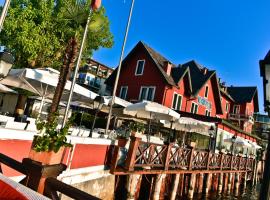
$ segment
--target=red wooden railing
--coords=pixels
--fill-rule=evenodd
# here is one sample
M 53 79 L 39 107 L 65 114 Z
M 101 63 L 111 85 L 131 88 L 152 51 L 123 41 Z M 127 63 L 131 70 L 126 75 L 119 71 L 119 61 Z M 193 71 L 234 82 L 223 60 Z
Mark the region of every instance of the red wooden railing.
M 131 141 L 127 156 L 125 163 L 125 169 L 129 171 L 133 171 L 137 169 L 145 169 L 174 170 L 219 170 L 242 171 L 252 171 L 253 169 L 254 159 L 235 155 L 221 153 L 214 153 L 209 150 L 199 150 L 192 147 L 180 147 L 173 144 L 165 145 L 144 142 L 139 138 L 132 137 Z

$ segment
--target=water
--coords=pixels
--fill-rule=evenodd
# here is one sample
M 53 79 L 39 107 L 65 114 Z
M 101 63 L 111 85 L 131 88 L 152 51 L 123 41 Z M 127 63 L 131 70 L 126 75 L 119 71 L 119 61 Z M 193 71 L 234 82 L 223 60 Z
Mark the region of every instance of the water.
M 257 186 L 252 188 L 253 187 L 247 186 L 247 187 L 245 191 L 241 191 L 240 189 L 239 194 L 237 197 L 232 194 L 219 194 L 219 195 L 215 193 L 211 193 L 211 192 L 206 196 L 194 196 L 194 200 L 257 200 L 259 199 L 260 185 L 258 184 Z M 186 198 L 182 198 L 178 200 L 181 200 Z

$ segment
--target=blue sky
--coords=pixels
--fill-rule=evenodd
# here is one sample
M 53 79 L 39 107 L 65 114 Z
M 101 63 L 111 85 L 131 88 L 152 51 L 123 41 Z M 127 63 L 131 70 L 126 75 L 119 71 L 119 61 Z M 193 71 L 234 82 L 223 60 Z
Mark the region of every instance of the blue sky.
M 270 35 L 269 16 L 270 0 L 264 0 L 257 1 L 251 0 L 203 0 L 172 0 L 168 1 L 160 0 L 135 0 L 135 4 L 125 55 L 132 49 L 140 39 L 155 49 L 175 64 L 181 64 L 193 59 L 210 69 L 217 70 L 218 75 L 227 85 L 250 86 L 258 86 L 259 92 L 260 111 L 263 112 L 263 103 L 262 80 L 259 74 L 259 67 L 258 63 L 266 54 L 270 47 Z M 115 41 L 113 48 L 109 49 L 101 49 L 94 53 L 93 58 L 109 66 L 114 67 L 118 65 L 123 38 L 131 0 L 103 0 L 103 4 L 107 11 L 107 14 L 111 22 L 111 30 L 114 35 Z M 0 0 L 1 4 L 4 0 Z
M 218 75 L 227 85 L 250 86 L 258 86 L 259 94 L 260 111 L 263 112 L 263 101 L 262 80 L 259 73 L 259 67 L 258 63 L 266 54 L 270 47 L 270 35 L 269 16 L 270 0 L 264 0 L 257 1 L 249 0 L 223 0 L 219 1 L 215 0 L 173 0 L 169 1 L 153 0 L 135 0 L 133 16 L 126 48 L 125 55 L 132 49 L 139 40 L 142 40 L 176 64 L 180 64 L 193 59 L 205 66 L 211 69 L 217 70 Z M 123 38 L 131 0 L 103 0 L 103 4 L 107 10 L 107 14 L 111 22 L 111 29 L 115 38 L 115 43 L 113 49 L 99 49 L 92 57 L 109 66 L 114 67 L 118 64 Z

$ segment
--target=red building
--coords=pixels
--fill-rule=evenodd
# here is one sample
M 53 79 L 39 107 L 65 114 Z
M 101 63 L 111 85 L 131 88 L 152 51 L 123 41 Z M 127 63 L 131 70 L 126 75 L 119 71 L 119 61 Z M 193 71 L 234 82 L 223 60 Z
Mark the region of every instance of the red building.
M 222 119 L 230 122 L 232 126 L 230 128 L 234 127 L 238 130 L 228 132 L 239 135 L 250 135 L 252 127 L 252 116 L 254 112 L 258 112 L 258 96 L 256 87 L 228 87 L 220 84 L 215 70 L 210 70 L 202 66 L 193 60 L 181 65 L 174 64 L 163 56 L 147 45 L 140 41 L 130 52 L 123 61 L 117 91 L 118 96 L 131 102 L 137 102 L 143 100 L 148 100 L 157 102 L 180 112 L 183 117 L 186 113 L 189 117 L 191 112 L 193 117 L 206 116 L 202 119 L 213 121 L 215 118 L 217 123 L 224 125 L 218 128 L 224 129 L 229 128 L 223 123 Z M 114 82 L 117 70 L 116 69 L 107 80 L 107 84 L 112 86 Z M 252 141 L 254 138 L 249 136 Z

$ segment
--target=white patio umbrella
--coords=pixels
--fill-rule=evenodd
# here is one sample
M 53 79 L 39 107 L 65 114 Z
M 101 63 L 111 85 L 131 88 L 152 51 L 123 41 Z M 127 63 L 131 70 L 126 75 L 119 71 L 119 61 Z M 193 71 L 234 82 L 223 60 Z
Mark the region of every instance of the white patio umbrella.
M 134 116 L 139 118 L 150 119 L 155 119 L 162 120 L 173 121 L 179 118 L 180 118 L 180 114 L 173 110 L 167 107 L 162 105 L 155 102 L 145 101 L 143 101 L 141 102 L 129 105 L 124 109 L 123 113 L 129 115 Z
M 13 90 L 10 88 L 2 84 L 0 84 L 0 92 L 3 93 L 12 93 L 17 94 L 17 91 Z
M 260 149 L 263 148 L 256 143 L 254 142 L 249 142 L 252 147 L 256 149 Z
M 162 105 L 155 102 L 146 101 L 142 101 L 142 102 L 137 103 L 127 106 L 123 111 L 124 114 L 133 116 L 139 118 L 147 119 L 149 120 L 148 127 L 148 133 L 150 133 L 151 120 L 153 119 L 170 121 L 171 123 L 170 131 L 171 131 L 172 125 L 172 124 L 176 119 L 180 118 L 180 114 L 171 109 L 167 107 Z
M 57 85 L 60 72 L 51 68 L 39 69 L 34 69 L 26 68 L 24 69 L 12 69 L 9 73 L 7 77 L 0 81 L 2 84 L 19 88 L 24 89 L 37 94 L 42 97 L 41 105 L 40 110 L 41 111 L 43 103 L 45 98 L 52 99 Z M 74 88 L 74 93 L 73 100 L 84 102 L 88 102 L 95 98 L 97 94 L 77 84 L 76 84 Z M 66 100 L 72 83 L 68 80 L 65 86 L 64 92 L 62 96 L 62 100 Z
M 236 137 L 234 144 L 237 146 L 244 147 L 251 147 L 251 144 L 247 141 L 244 139 L 240 137 Z M 225 141 L 223 142 L 228 143 L 232 143 L 232 138 L 228 138 L 223 140 Z

